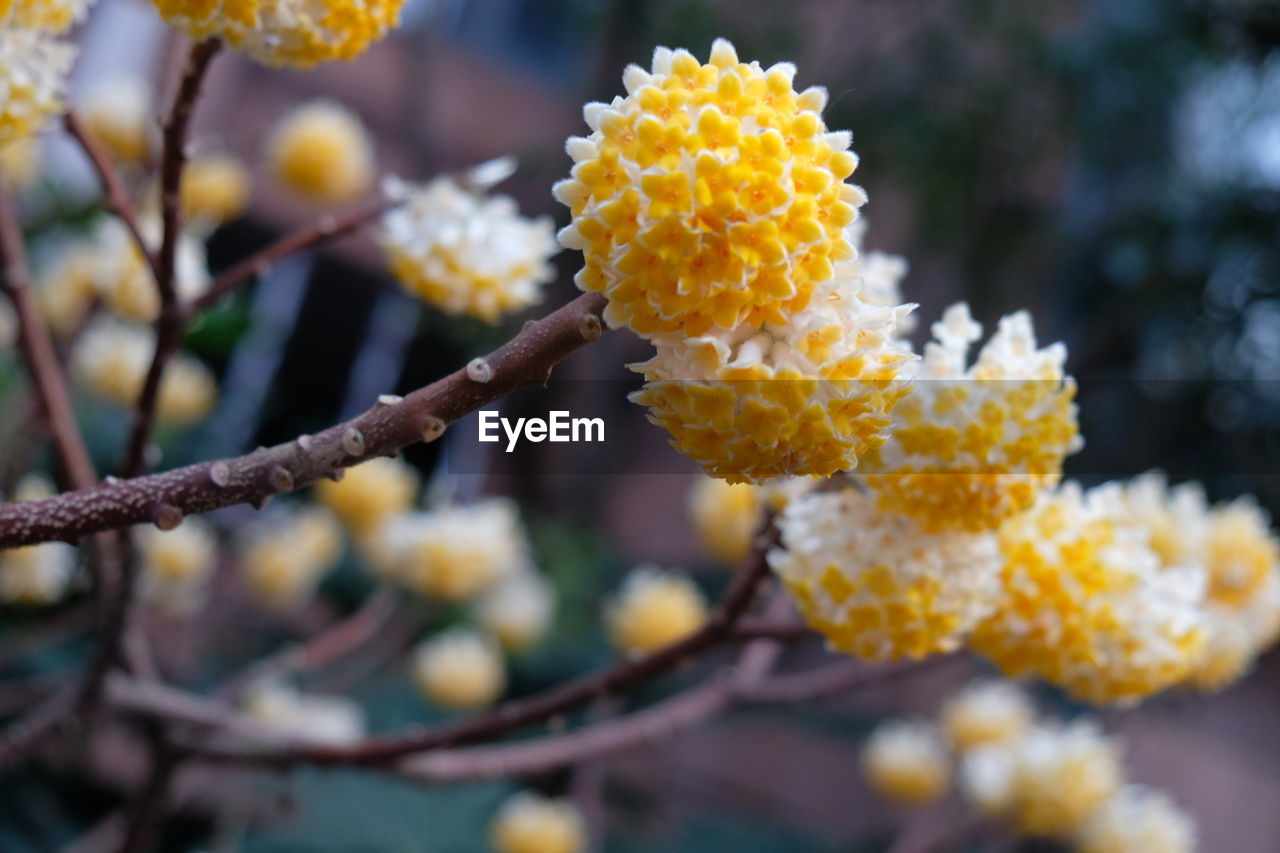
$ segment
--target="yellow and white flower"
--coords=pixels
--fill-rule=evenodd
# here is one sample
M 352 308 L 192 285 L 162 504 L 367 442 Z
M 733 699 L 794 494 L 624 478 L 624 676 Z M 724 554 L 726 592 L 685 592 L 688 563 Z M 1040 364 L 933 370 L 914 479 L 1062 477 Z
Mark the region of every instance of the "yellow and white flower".
M 826 636 L 831 647 L 868 660 L 918 658 L 959 648 L 969 631 L 994 609 L 998 596 L 999 552 L 994 535 L 957 532 L 927 534 L 911 519 L 878 511 L 871 498 L 851 488 L 839 493 L 812 493 L 790 504 L 778 522 L 782 533 L 781 548 L 771 552 L 768 559 L 808 623 Z
M 271 174 L 283 185 L 305 199 L 328 204 L 350 201 L 366 191 L 374 179 L 375 164 L 372 140 L 359 117 L 347 108 L 333 101 L 317 100 L 298 106 L 282 118 L 272 131 L 266 147 L 266 158 Z
M 291 740 L 336 746 L 354 743 L 363 737 L 366 727 L 363 710 L 357 703 L 344 697 L 303 693 L 291 684 L 273 679 L 258 681 L 248 688 L 241 700 L 242 710 L 257 722 Z
M 1167 794 L 1138 786 L 1126 786 L 1101 806 L 1085 824 L 1079 835 L 1077 850 L 1083 853 L 1195 853 L 1197 833 L 1195 823 Z
M 40 130 L 50 118 L 62 112 L 67 76 L 76 55 L 76 47 L 48 33 L 6 24 L 0 27 L 0 145 L 32 136 Z
M 474 606 L 474 615 L 477 623 L 487 632 L 496 638 L 507 651 L 520 651 L 531 646 L 544 636 L 553 619 L 556 605 L 556 591 L 532 566 L 522 566 L 510 573 L 478 598 Z
M 200 518 L 187 518 L 176 528 L 166 531 L 151 526 L 141 527 L 134 534 L 142 562 L 141 592 L 147 600 L 163 610 L 179 615 L 190 613 L 200 605 L 215 564 L 217 540 L 213 528 Z
M 584 819 L 578 809 L 569 801 L 550 799 L 525 790 L 505 801 L 495 816 L 489 830 L 492 845 L 497 853 L 581 853 L 587 849 L 587 833 Z
M 95 85 L 78 104 L 79 114 L 90 133 L 119 161 L 134 166 L 144 165 L 156 149 L 159 128 L 155 118 L 156 110 L 151 83 L 137 76 L 115 76 Z
M 1027 695 L 1011 682 L 1000 680 L 974 682 L 947 701 L 942 710 L 941 723 L 951 744 L 962 752 L 986 744 L 1011 742 L 1021 737 L 1034 722 L 1034 709 Z
M 615 647 L 627 655 L 642 655 L 683 639 L 701 628 L 707 619 L 707 608 L 705 598 L 693 583 L 684 575 L 659 569 L 654 566 L 642 566 L 629 573 L 620 591 L 607 604 L 605 613 L 608 632 Z
M 267 607 L 281 609 L 294 606 L 310 597 L 325 574 L 337 558 L 342 544 L 341 533 L 338 523 L 329 512 L 320 507 L 309 506 L 305 508 L 273 511 L 258 524 L 243 534 L 238 548 L 241 571 L 251 591 Z
M 934 801 L 946 793 L 951 783 L 951 763 L 944 740 L 933 723 L 908 720 L 893 720 L 878 726 L 868 740 L 862 755 L 862 765 L 865 776 L 872 789 L 886 798 L 909 805 L 920 805 Z
M 314 487 L 316 499 L 331 509 L 358 540 L 374 532 L 383 522 L 408 510 L 413 503 L 418 489 L 418 477 L 414 469 L 402 460 L 389 458 L 373 458 L 347 469 L 339 481 L 321 480 Z
M 457 710 L 473 709 L 490 705 L 500 697 L 506 686 L 505 665 L 499 645 L 490 637 L 467 629 L 455 628 L 424 641 L 414 652 L 413 673 L 418 687 L 430 701 L 442 707 Z

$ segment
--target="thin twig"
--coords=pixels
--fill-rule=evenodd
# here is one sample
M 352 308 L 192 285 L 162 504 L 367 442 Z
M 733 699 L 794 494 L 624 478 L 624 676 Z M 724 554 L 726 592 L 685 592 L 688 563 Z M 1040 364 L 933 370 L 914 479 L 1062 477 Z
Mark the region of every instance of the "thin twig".
M 194 315 L 210 308 L 233 290 L 255 277 L 264 274 L 273 264 L 294 253 L 340 239 L 362 228 L 393 207 L 396 203 L 383 198 L 372 198 L 340 216 L 326 215 L 315 222 L 286 235 L 240 261 L 216 277 L 206 292 L 191 301 L 188 313 Z
M 221 45 L 218 39 L 210 39 L 191 46 L 185 71 L 171 108 L 162 124 L 163 143 L 160 176 L 162 219 L 161 243 L 155 257 L 155 276 L 160 305 L 155 324 L 155 351 L 134 411 L 129 438 L 121 471 L 124 477 L 136 477 L 145 467 L 146 449 L 153 429 L 159 392 L 165 368 L 180 346 L 186 324 L 184 308 L 179 301 L 175 279 L 177 247 L 181 231 L 181 181 L 187 158 L 186 148 L 191 120 L 204 78 Z
M 67 111 L 64 121 L 67 131 L 79 144 L 90 161 L 102 185 L 108 208 L 123 222 L 148 264 L 157 282 L 161 276 L 156 253 L 153 247 L 149 246 L 141 230 L 137 211 L 114 162 L 103 146 L 74 111 Z
M 521 388 L 544 385 L 555 365 L 575 350 L 602 335 L 604 298 L 597 294 L 585 294 L 542 320 L 528 323 L 519 334 L 485 358 L 485 382 L 476 381 L 463 368 L 403 398 L 383 398 L 363 415 L 313 435 L 235 458 L 202 463 L 154 475 L 109 483 L 40 500 L 0 505 L 0 549 L 53 540 L 74 540 L 94 533 L 144 523 L 176 523 L 181 517 L 239 503 L 264 504 L 268 499 L 374 457 L 392 455 L 412 443 L 439 438 L 447 423 Z

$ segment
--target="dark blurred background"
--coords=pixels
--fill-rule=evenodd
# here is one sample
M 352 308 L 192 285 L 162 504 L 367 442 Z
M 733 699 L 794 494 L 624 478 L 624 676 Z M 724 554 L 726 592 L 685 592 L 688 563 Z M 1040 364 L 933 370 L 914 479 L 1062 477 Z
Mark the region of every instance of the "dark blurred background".
M 521 169 L 501 190 L 518 197 L 524 212 L 568 219 L 549 189 L 567 171 L 564 137 L 585 132 L 580 105 L 620 93 L 623 65 L 647 62 L 655 45 L 683 46 L 704 57 L 714 36 L 729 37 L 744 59 L 796 62 L 799 86 L 826 85 L 830 128 L 851 129 L 869 202 L 867 247 L 903 255 L 911 262 L 903 297 L 920 304 L 917 343 L 949 303 L 966 299 L 989 331 L 1002 314 L 1030 308 L 1042 342 L 1066 341 L 1069 369 L 1079 380 L 1084 451 L 1068 461 L 1068 474 L 1091 483 L 1161 467 L 1175 480 L 1201 479 L 1214 500 L 1252 491 L 1270 511 L 1280 510 L 1280 23 L 1278 0 L 796 0 L 766 3 L 749 0 L 410 0 L 401 32 L 354 63 L 303 73 L 269 71 L 232 56 L 218 61 L 197 128 L 253 162 L 274 119 L 297 100 L 325 94 L 357 110 L 376 137 L 383 169 L 412 179 L 514 153 Z M 593 795 L 609 851 L 868 851 L 884 849 L 906 817 L 875 802 L 858 777 L 857 740 L 884 713 L 933 710 L 940 696 L 977 669 L 965 662 L 819 707 L 746 712 L 674 743 L 609 761 Z M 284 440 L 358 412 L 381 393 L 417 388 L 505 338 L 526 316 L 495 329 L 422 310 L 384 274 L 375 244 L 364 236 L 282 265 L 194 329 L 188 346 L 221 372 L 223 398 L 211 419 L 192 433 L 166 437 L 164 467 Z M 569 360 L 548 392 L 508 401 L 509 413 L 564 408 L 610 414 L 612 448 L 568 463 L 545 446 L 477 458 L 474 443 L 456 439 L 412 451 L 408 458 L 463 495 L 495 491 L 519 496 L 543 567 L 562 585 L 561 617 L 550 646 L 515 664 L 516 694 L 607 659 L 595 615 L 599 596 L 640 560 L 694 568 L 710 592 L 725 583 L 696 547 L 683 507 L 690 476 L 662 462 L 665 437 L 624 400 L 633 382 L 621 365 L 647 356 L 644 343 L 619 332 Z M 1274 654 L 1250 680 L 1210 699 L 1165 697 L 1107 719 L 1130 738 L 1135 778 L 1170 789 L 1201 822 L 1206 852 L 1269 853 L 1280 850 L 1280 740 L 1274 737 L 1280 668 Z M 219 824 L 214 837 L 251 851 L 480 850 L 484 821 L 508 788 L 493 784 L 433 792 L 348 773 L 298 772 L 287 817 L 263 829 Z M 71 836 L 111 801 L 102 787 L 78 788 L 51 769 L 0 785 L 0 850 L 35 850 Z M 87 28 L 81 81 L 122 66 L 151 74 L 164 64 L 164 35 L 148 3 L 103 0 Z M 209 257 L 215 271 L 317 214 L 259 177 L 250 215 L 213 236 Z M 401 673 L 387 673 L 360 688 L 380 729 L 423 717 Z M 540 313 L 571 298 L 577 254 L 564 252 Z M 122 427 L 96 412 L 90 440 L 108 460 Z M 207 839 L 207 823 L 171 830 L 174 850 Z M 340 607 L 363 588 L 337 579 L 327 590 Z M 556 794 L 576 789 L 568 775 L 535 782 Z M 52 221 L 77 209 L 75 193 L 53 205 Z M 197 630 L 188 654 L 209 665 Z

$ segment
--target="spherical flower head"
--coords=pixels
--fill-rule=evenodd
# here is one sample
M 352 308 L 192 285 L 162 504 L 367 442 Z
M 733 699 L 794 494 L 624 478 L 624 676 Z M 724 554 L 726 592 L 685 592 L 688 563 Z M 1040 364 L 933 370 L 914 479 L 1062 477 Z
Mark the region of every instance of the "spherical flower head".
M 76 240 L 61 242 L 53 253 L 51 262 L 39 269 L 36 281 L 41 310 L 52 332 L 62 339 L 80 330 L 88 310 L 97 298 L 98 258 L 92 242 Z
M 149 264 L 128 229 L 119 219 L 113 217 L 100 220 L 92 235 L 96 263 L 95 282 L 99 297 L 112 312 L 123 319 L 144 323 L 154 322 L 160 310 L 160 299 Z M 188 301 L 207 292 L 210 283 L 205 250 L 200 242 L 188 234 L 181 234 L 178 240 L 175 259 L 175 288 L 181 300 Z M 145 216 L 140 223 L 140 232 L 150 245 L 158 245 L 163 226 L 158 216 Z
M 994 612 L 975 629 L 969 645 L 988 657 L 1010 677 L 1035 675 L 1062 687 L 1078 699 L 1096 703 L 1130 704 L 1185 678 L 1203 651 L 1205 636 L 1203 612 L 1204 572 L 1197 566 L 1163 567 L 1150 545 L 1146 529 L 1131 522 L 1119 484 L 1108 484 L 1086 492 L 1070 482 L 1051 494 L 1043 495 L 1031 510 L 1006 522 L 998 535 L 1005 562 L 1001 570 L 1001 589 Z
M 466 629 L 456 627 L 425 641 L 414 651 L 413 674 L 417 685 L 427 699 L 439 706 L 454 710 L 474 709 L 490 705 L 501 696 L 506 686 L 506 672 L 500 646 L 491 637 Z
M 1068 840 L 1094 812 L 1120 789 L 1125 778 L 1120 747 L 1091 722 L 1075 722 L 1061 726 L 1038 725 L 1013 746 L 1014 768 L 1010 789 L 1009 814 L 1020 830 L 1028 834 Z
M 81 101 L 78 112 L 88 130 L 118 161 L 134 166 L 144 165 L 155 150 L 158 130 L 155 120 L 155 107 L 152 86 L 148 81 L 136 76 L 117 76 L 95 85 Z
M 337 522 L 329 512 L 319 507 L 307 507 L 302 509 L 278 510 L 244 533 L 239 544 L 239 563 L 246 582 L 256 598 L 268 608 L 283 609 L 295 606 L 309 598 L 326 572 L 337 558 L 341 545 L 341 532 Z
M 700 477 L 694 484 L 689 494 L 688 509 L 695 530 L 703 546 L 718 562 L 735 567 L 748 553 L 752 539 L 759 528 L 763 514 L 761 490 L 752 484 L 734 484 L 708 477 Z
M 849 132 L 829 133 L 820 117 L 828 97 L 824 88 L 792 89 L 795 67 L 784 62 L 763 70 L 758 63 L 741 63 L 729 41 L 717 40 L 705 65 L 684 50 L 656 49 L 650 71 L 629 65 L 623 76 L 627 96 L 585 106 L 584 115 L 592 134 L 568 139 L 567 150 L 574 163 L 571 178 L 555 185 L 555 196 L 570 208 L 574 221 L 559 234 L 564 246 L 584 252 L 584 267 L 575 279 L 582 290 L 605 293 L 609 300 L 604 319 L 613 327 L 627 325 L 641 335 L 678 331 L 695 337 L 711 330 L 784 322 L 787 315 L 807 306 L 816 286 L 832 277 L 834 262 L 851 258 L 855 251 L 845 231 L 866 198 L 860 188 L 844 183 L 857 166 Z
M 554 588 L 533 567 L 523 567 L 510 573 L 478 598 L 473 609 L 476 622 L 487 632 L 496 638 L 506 651 L 515 652 L 529 648 L 545 635 L 551 623 L 556 608 L 556 594 Z
M 959 750 L 966 751 L 987 744 L 1012 742 L 1021 737 L 1030 727 L 1034 719 L 1034 709 L 1029 699 L 1023 691 L 1009 681 L 993 680 L 976 682 L 963 689 L 944 705 L 941 715 L 942 725 L 952 745 Z
M 1280 574 L 1280 543 L 1270 529 L 1268 517 L 1251 497 L 1242 497 L 1229 504 L 1214 507 L 1210 515 L 1210 526 L 1207 537 L 1205 560 L 1209 575 L 1208 600 L 1213 604 L 1228 609 L 1242 609 Z
M 242 710 L 257 722 L 291 740 L 338 746 L 357 742 L 364 736 L 366 725 L 363 711 L 357 703 L 344 697 L 302 693 L 294 685 L 271 679 L 257 681 L 248 688 L 241 700 Z
M 1082 828 L 1076 849 L 1083 853 L 1194 853 L 1196 846 L 1197 830 L 1193 819 L 1164 793 L 1138 786 L 1126 786 L 1099 808 Z
M 198 40 L 217 36 L 256 61 L 269 66 L 309 69 L 322 62 L 355 59 L 397 25 L 405 0 L 152 0 L 164 19 Z
M 23 190 L 33 183 L 40 173 L 41 161 L 39 146 L 34 138 L 21 138 L 0 145 L 0 187 L 12 193 Z
M 62 33 L 83 18 L 93 0 L 0 0 L 0 27 L 16 27 L 55 33 Z
M 654 566 L 641 566 L 629 574 L 620 590 L 607 605 L 605 614 L 608 632 L 613 645 L 625 654 L 635 656 L 643 655 L 681 640 L 700 629 L 707 620 L 707 608 L 705 598 L 689 578 L 681 574 L 661 570 Z
M 951 779 L 951 764 L 945 743 L 934 725 L 928 722 L 897 720 L 879 725 L 868 740 L 862 755 L 862 765 L 865 776 L 872 789 L 885 798 L 915 807 L 935 801 L 948 791 Z
M 0 600 L 6 603 L 39 606 L 55 604 L 65 597 L 75 570 L 77 551 L 72 545 L 54 542 L 0 551 Z
M 812 493 L 790 504 L 779 520 L 782 548 L 769 553 L 769 561 L 807 622 L 826 636 L 831 647 L 867 660 L 914 659 L 959 648 L 968 631 L 992 610 L 998 593 L 996 582 L 1001 563 L 994 535 L 960 533 L 926 534 L 910 519 L 880 512 L 868 496 L 849 488 L 841 493 Z
M 42 128 L 49 118 L 61 112 L 67 76 L 76 55 L 76 48 L 44 32 L 5 25 L 0 27 L 0 145 L 32 136 Z
M 518 567 L 526 552 L 526 543 L 515 502 L 504 498 L 492 498 L 466 505 L 448 505 L 428 512 L 408 513 L 394 517 L 375 534 L 385 540 L 376 549 L 388 564 L 379 568 L 379 573 L 404 585 L 422 595 L 452 601 L 467 601 L 487 590 Z
M 336 102 L 320 100 L 301 105 L 284 116 L 273 130 L 267 143 L 266 156 L 271 174 L 282 184 L 303 198 L 311 201 L 330 204 L 352 200 L 367 190 L 373 179 L 375 166 L 372 141 L 357 115 Z
M 385 183 L 386 196 L 399 204 L 383 216 L 379 239 L 387 255 L 390 269 L 406 290 L 450 315 L 470 315 L 490 323 L 542 300 L 542 286 L 556 275 L 549 260 L 558 250 L 550 217 L 522 218 L 514 200 L 506 196 L 485 196 L 443 176 L 423 185 L 410 185 L 392 178 Z
M 166 531 L 144 526 L 136 531 L 135 538 L 143 566 L 141 589 L 145 598 L 159 608 L 175 614 L 191 613 L 200 603 L 215 563 L 217 541 L 213 528 L 200 518 L 186 518 L 179 527 Z
M 384 521 L 407 510 L 412 504 L 418 489 L 418 476 L 413 468 L 401 460 L 389 458 L 374 458 L 346 470 L 338 481 L 320 480 L 314 488 L 316 498 L 333 512 L 358 539 L 370 534 Z
M 964 303 L 950 308 L 933 328 L 934 341 L 926 345 L 923 359 L 907 369 L 915 381 L 911 395 L 893 411 L 894 422 L 888 440 L 866 460 L 862 470 L 882 509 L 913 516 L 927 532 L 956 528 L 974 532 L 994 529 L 1004 520 L 1030 507 L 1040 492 L 1058 484 L 1065 456 L 1080 447 L 1076 415 L 1074 380 L 1064 374 L 1065 348 L 1060 344 L 1038 349 L 1028 313 L 1008 315 L 971 365 L 967 364 L 967 348 L 981 336 L 981 326 L 973 321 Z
M 108 318 L 93 321 L 76 342 L 70 356 L 70 373 L 79 383 L 97 395 L 126 408 L 134 406 L 141 392 L 154 351 L 153 333 L 148 329 L 127 325 Z M 157 402 L 157 417 L 162 421 L 174 424 L 186 424 L 199 420 L 210 410 L 217 397 L 216 383 L 210 371 L 198 359 L 179 352 L 171 361 L 161 382 Z
M 783 323 L 726 330 L 713 328 L 697 338 L 674 334 L 655 336 L 656 356 L 632 369 L 643 374 L 647 384 L 630 399 L 649 408 L 648 419 L 671 433 L 673 446 L 699 464 L 707 474 L 733 482 L 760 482 L 781 476 L 826 476 L 858 466 L 860 457 L 886 439 L 892 409 L 909 389 L 898 377 L 911 354 L 896 338 L 899 321 L 910 311 L 908 305 L 888 308 L 869 305 L 856 296 L 857 280 L 842 279 L 829 282 L 807 309 L 787 317 Z
M 187 165 L 183 173 L 181 185 L 181 205 L 184 218 L 202 228 L 212 228 L 235 219 L 241 215 L 247 207 L 251 186 L 248 170 L 238 158 L 227 154 L 207 154 L 195 157 Z
M 579 810 L 569 801 L 550 799 L 531 792 L 521 792 L 506 801 L 495 816 L 489 831 L 492 846 L 499 853 L 580 853 L 587 849 L 587 834 L 585 822 Z

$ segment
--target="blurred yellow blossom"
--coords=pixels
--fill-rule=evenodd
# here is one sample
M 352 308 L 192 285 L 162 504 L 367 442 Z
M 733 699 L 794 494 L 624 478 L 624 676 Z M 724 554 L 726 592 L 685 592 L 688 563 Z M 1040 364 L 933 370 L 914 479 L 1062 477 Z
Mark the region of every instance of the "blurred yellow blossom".
M 546 632 L 552 620 L 556 604 L 556 592 L 548 581 L 532 567 L 523 567 L 509 573 L 475 601 L 474 612 L 477 623 L 497 639 L 507 651 L 520 651 L 536 643 Z
M 181 204 L 184 218 L 200 226 L 213 227 L 236 219 L 246 209 L 251 191 L 251 184 L 248 170 L 238 158 L 224 153 L 197 155 L 186 165 L 181 182 Z
M 413 503 L 418 487 L 418 478 L 414 469 L 402 460 L 387 458 L 375 458 L 346 469 L 339 480 L 321 480 L 314 486 L 316 498 L 334 512 L 356 538 L 360 538 L 372 532 L 384 521 L 407 510 Z
M 863 771 L 872 789 L 886 798 L 909 805 L 921 805 L 936 800 L 949 790 L 951 778 L 951 763 L 946 747 L 937 729 L 931 722 L 909 720 L 893 720 L 879 725 L 868 740 L 862 755 Z
M 30 185 L 40 174 L 41 162 L 39 145 L 34 138 L 24 137 L 0 145 L 0 187 L 10 192 L 23 189 Z
M 0 145 L 31 136 L 40 130 L 51 117 L 60 113 L 64 109 L 63 99 L 67 75 L 76 56 L 76 48 L 47 33 L 4 24 L 0 29 Z
M 344 106 L 332 101 L 318 100 L 296 107 L 282 118 L 272 131 L 266 147 L 267 163 L 272 175 L 282 184 L 305 199 L 328 204 L 352 200 L 365 191 L 373 181 L 375 164 L 371 139 L 359 118 Z
M 94 85 L 77 105 L 79 114 L 89 132 L 119 161 L 134 166 L 144 165 L 155 149 L 158 132 L 153 92 L 150 82 L 136 76 L 127 75 L 108 78 Z
M 1022 736 L 1030 727 L 1034 719 L 1034 708 L 1025 693 L 1012 683 L 1002 680 L 974 682 L 949 699 L 943 707 L 941 715 L 942 726 L 953 746 L 962 751 L 986 744 L 1010 742 Z
M 344 697 L 303 693 L 294 686 L 283 681 L 263 679 L 250 685 L 241 699 L 242 710 L 250 717 L 267 728 L 276 730 L 287 739 L 319 744 L 338 745 L 355 743 L 364 735 L 366 727 L 363 711 L 357 703 Z
M 607 605 L 605 616 L 610 637 L 615 647 L 629 655 L 645 654 L 685 638 L 702 627 L 707 618 L 706 601 L 698 589 L 686 576 L 649 566 L 641 566 L 629 574 L 620 590 Z
M 528 791 L 515 795 L 504 802 L 494 818 L 489 831 L 493 847 L 497 853 L 583 853 L 587 848 L 587 834 L 584 820 L 580 812 L 570 801 L 550 799 Z
M 1126 786 L 1107 801 L 1085 824 L 1079 836 L 1077 850 L 1081 853 L 1193 853 L 1196 849 L 1196 829 L 1194 821 L 1164 793 L 1137 786 Z
M 734 484 L 708 477 L 701 477 L 695 481 L 688 498 L 689 512 L 696 532 L 703 546 L 716 560 L 735 567 L 747 554 L 753 537 L 758 530 L 763 516 L 761 491 L 753 484 Z
M 500 697 L 506 686 L 505 664 L 498 643 L 486 636 L 463 628 L 454 628 L 424 641 L 414 652 L 413 673 L 420 690 L 432 702 L 442 707 L 457 710 L 471 709 L 490 705 Z
M 217 541 L 213 528 L 200 517 L 185 518 L 177 528 L 163 531 L 153 526 L 140 527 L 135 534 L 135 540 L 142 562 L 141 590 L 144 597 L 159 608 L 178 615 L 190 613 L 201 604 L 208 581 L 214 569 Z
M 340 528 L 331 514 L 322 507 L 310 507 L 274 511 L 251 529 L 242 533 L 238 551 L 241 570 L 250 589 L 265 606 L 280 609 L 295 606 L 310 597 L 317 585 L 336 559 L 342 544 Z

